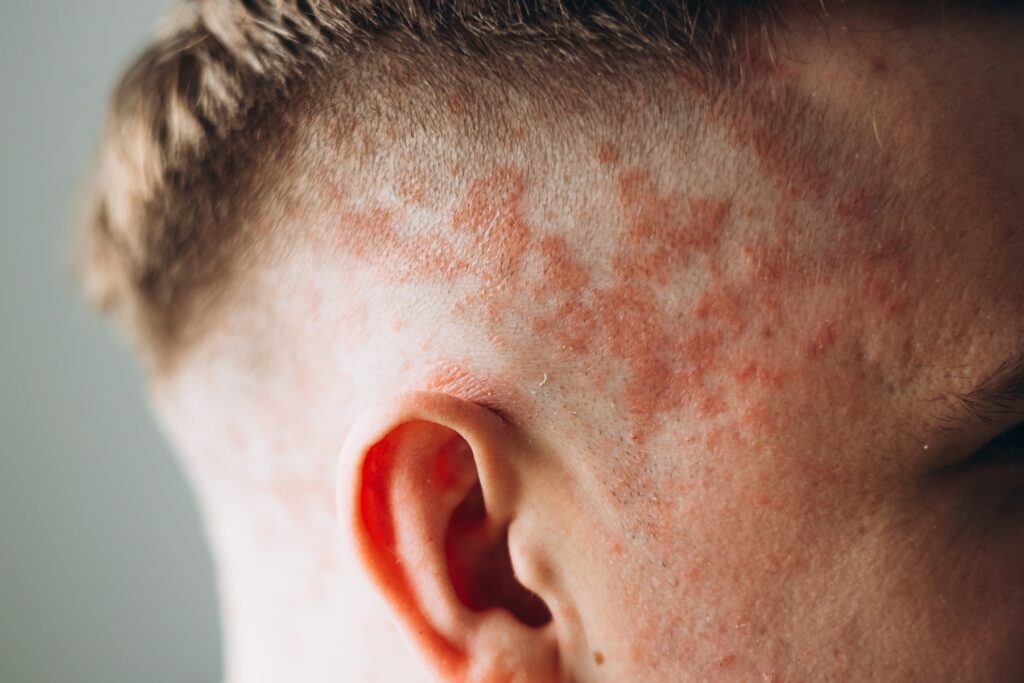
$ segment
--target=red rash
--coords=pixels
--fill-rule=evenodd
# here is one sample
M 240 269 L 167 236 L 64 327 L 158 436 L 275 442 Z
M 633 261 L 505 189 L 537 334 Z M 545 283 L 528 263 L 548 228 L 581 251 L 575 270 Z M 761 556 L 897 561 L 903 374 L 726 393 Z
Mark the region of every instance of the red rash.
M 514 385 L 505 380 L 492 377 L 483 377 L 478 374 L 472 374 L 457 365 L 449 364 L 432 370 L 426 378 L 417 381 L 418 387 L 428 391 L 443 392 L 462 399 L 488 408 L 507 421 L 514 415 L 522 414 L 525 409 L 520 394 Z
M 593 158 L 615 187 L 619 227 L 605 264 L 583 261 L 568 237 L 536 221 L 557 220 L 523 208 L 528 194 L 545 192 L 541 182 L 510 166 L 497 167 L 472 181 L 444 223 L 424 232 L 406 224 L 404 207 L 381 207 L 355 211 L 344 197 L 330 196 L 340 215 L 340 248 L 398 283 L 466 283 L 468 292 L 452 309 L 460 318 L 486 330 L 490 341 L 552 368 L 576 368 L 573 390 L 606 396 L 631 424 L 631 439 L 640 444 L 658 430 L 666 414 L 687 410 L 707 421 L 720 419 L 739 403 L 747 412 L 727 430 L 710 423 L 704 438 L 708 447 L 770 425 L 757 400 L 782 386 L 806 364 L 819 362 L 835 351 L 852 312 L 882 321 L 908 313 L 907 283 L 911 275 L 908 240 L 890 226 L 898 218 L 893 193 L 884 182 L 848 189 L 832 177 L 822 151 L 783 137 L 767 123 L 781 115 L 775 98 L 754 96 L 749 111 L 719 116 L 737 147 L 752 153 L 762 175 L 781 198 L 766 205 L 734 206 L 735 198 L 664 189 L 645 167 L 620 167 L 620 152 L 611 142 L 597 145 Z M 846 301 L 807 320 L 792 307 L 793 293 L 826 287 L 845 277 Z M 807 207 L 831 207 L 831 226 L 810 239 L 801 231 Z M 426 192 L 421 183 L 402 182 L 397 193 L 408 208 L 421 205 Z
M 525 185 L 521 174 L 509 168 L 499 168 L 489 175 L 475 181 L 451 219 L 450 232 L 442 236 L 400 231 L 402 212 L 391 208 L 353 209 L 347 198 L 338 193 L 329 193 L 327 199 L 340 217 L 339 248 L 403 283 L 440 278 L 449 282 L 470 274 L 492 284 L 503 282 L 520 271 L 530 238 L 530 233 L 519 209 Z M 419 203 L 425 194 L 425 188 L 413 186 L 400 188 L 412 194 L 411 204 Z
M 565 238 L 558 235 L 545 235 L 539 239 L 539 249 L 542 261 L 542 278 L 532 288 L 534 301 L 539 305 L 549 304 L 550 313 L 537 315 L 530 325 L 536 334 L 554 339 L 560 351 L 576 354 L 581 354 L 587 351 L 596 331 L 594 327 L 597 322 L 590 316 L 584 301 L 585 290 L 590 280 L 589 270 L 572 256 Z
M 427 199 L 427 190 L 424 178 L 418 175 L 414 175 L 410 174 L 399 178 L 396 185 L 396 193 L 401 201 L 407 205 L 420 206 L 425 204 Z
M 462 241 L 461 246 L 471 257 L 474 269 L 479 277 L 490 283 L 503 282 L 515 277 L 522 271 L 524 257 L 531 245 L 532 232 L 522 215 L 521 204 L 525 190 L 525 181 L 522 173 L 504 166 L 472 183 L 466 196 L 453 215 L 451 225 L 454 236 Z
M 777 95 L 773 92 L 751 93 L 745 107 L 737 111 L 732 109 L 716 111 L 713 118 L 725 128 L 730 139 L 738 148 L 751 150 L 765 177 L 777 179 L 785 196 L 790 199 L 807 197 L 820 200 L 825 197 L 829 186 L 829 177 L 827 159 L 821 158 L 819 151 L 799 142 L 796 134 L 785 135 L 780 132 L 779 121 L 787 120 L 789 116 L 786 110 L 785 95 Z
M 625 279 L 641 278 L 644 282 L 653 278 L 663 287 L 674 269 L 686 265 L 691 255 L 712 250 L 718 245 L 721 230 L 729 208 L 729 201 L 704 197 L 690 198 L 671 193 L 660 194 L 647 172 L 642 170 L 629 170 L 619 175 L 618 184 L 620 200 L 627 223 L 626 237 L 628 249 L 617 257 L 616 267 Z
M 830 350 L 836 344 L 836 326 L 834 321 L 830 320 L 825 320 L 820 326 L 816 332 L 805 345 L 804 350 L 805 355 L 812 357 L 820 356 Z

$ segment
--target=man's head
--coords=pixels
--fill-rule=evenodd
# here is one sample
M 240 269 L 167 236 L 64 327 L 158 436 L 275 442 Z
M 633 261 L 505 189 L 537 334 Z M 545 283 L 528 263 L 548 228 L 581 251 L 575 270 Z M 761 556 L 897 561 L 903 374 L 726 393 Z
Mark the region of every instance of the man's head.
M 190 3 L 130 71 L 117 93 L 101 161 L 85 271 L 102 300 L 122 314 L 147 360 L 155 402 L 197 485 L 218 561 L 231 675 L 239 680 L 413 680 L 416 662 L 446 680 L 617 681 L 1019 680 L 1024 674 L 1024 524 L 1019 424 L 1024 412 L 1024 232 L 1024 71 L 1014 7 L 858 4 L 621 2 L 271 3 Z

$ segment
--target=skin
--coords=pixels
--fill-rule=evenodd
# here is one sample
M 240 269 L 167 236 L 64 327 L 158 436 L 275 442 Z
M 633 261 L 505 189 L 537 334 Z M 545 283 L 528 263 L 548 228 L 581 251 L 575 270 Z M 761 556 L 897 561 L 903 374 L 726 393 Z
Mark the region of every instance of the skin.
M 153 381 L 156 404 L 194 479 L 217 558 L 231 680 L 704 681 L 1015 681 L 1024 679 L 1024 472 L 1019 464 L 938 474 L 1024 418 L 1019 400 L 992 415 L 973 413 L 958 399 L 1024 353 L 1024 164 L 1024 75 L 1018 23 L 955 16 L 945 21 L 850 12 L 823 25 L 794 17 L 792 35 L 746 106 L 706 106 L 698 132 L 683 121 L 650 122 L 640 102 L 619 128 L 600 125 L 565 142 L 560 156 L 527 124 L 475 161 L 457 149 L 444 170 L 389 153 L 395 171 L 385 183 L 337 183 L 325 169 L 312 167 L 284 224 L 309 227 L 306 238 L 261 266 L 222 333 L 210 336 L 174 374 Z M 786 97 L 797 99 L 827 135 L 786 138 L 767 126 Z M 519 582 L 541 598 L 544 609 L 526 608 Z M 484 492 L 477 517 L 466 511 L 475 486 Z M 486 582 L 514 571 L 516 582 Z M 469 115 L 461 98 L 451 117 Z

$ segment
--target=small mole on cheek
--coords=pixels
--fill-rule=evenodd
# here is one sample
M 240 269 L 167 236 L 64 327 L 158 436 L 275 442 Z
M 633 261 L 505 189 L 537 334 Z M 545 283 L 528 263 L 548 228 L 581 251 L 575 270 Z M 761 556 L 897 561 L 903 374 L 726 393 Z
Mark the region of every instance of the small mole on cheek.
M 599 666 L 603 665 L 605 658 L 603 654 L 599 651 L 594 651 L 593 655 L 595 663 Z

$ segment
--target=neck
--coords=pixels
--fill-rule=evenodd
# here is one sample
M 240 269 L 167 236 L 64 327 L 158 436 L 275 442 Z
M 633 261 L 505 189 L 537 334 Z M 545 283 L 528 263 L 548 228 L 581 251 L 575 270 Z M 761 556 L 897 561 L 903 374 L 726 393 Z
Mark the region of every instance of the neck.
M 254 683 L 299 680 L 310 683 L 322 681 L 424 680 L 415 662 L 400 645 L 400 637 L 372 592 L 362 588 L 354 557 L 348 557 L 338 547 L 338 534 L 333 532 L 333 508 L 325 519 L 311 516 L 319 506 L 311 505 L 306 516 L 281 515 L 270 506 L 230 508 L 224 504 L 217 510 L 208 510 L 207 521 L 214 547 L 224 631 L 226 680 L 230 683 Z

